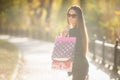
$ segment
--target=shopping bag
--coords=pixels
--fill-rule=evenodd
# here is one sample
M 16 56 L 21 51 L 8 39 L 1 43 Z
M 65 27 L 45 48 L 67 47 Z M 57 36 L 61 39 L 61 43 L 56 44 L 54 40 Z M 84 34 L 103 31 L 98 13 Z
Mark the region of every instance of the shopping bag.
M 60 37 L 56 38 L 53 51 L 52 54 L 52 59 L 57 58 L 67 58 L 72 59 L 74 56 L 74 52 L 76 41 L 76 37 Z
M 52 60 L 52 69 L 60 70 L 64 70 L 68 72 L 71 71 L 72 71 L 72 61 L 70 60 L 61 61 L 57 60 Z
M 72 69 L 72 62 L 74 55 L 74 51 L 76 42 L 76 38 L 74 37 L 60 37 L 56 38 L 53 51 L 52 54 L 52 69 L 63 70 L 70 72 Z

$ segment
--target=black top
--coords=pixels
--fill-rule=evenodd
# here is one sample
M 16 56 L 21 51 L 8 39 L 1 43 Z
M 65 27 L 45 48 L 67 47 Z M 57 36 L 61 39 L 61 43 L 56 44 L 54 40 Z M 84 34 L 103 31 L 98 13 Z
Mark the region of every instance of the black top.
M 75 27 L 69 30 L 69 36 L 72 37 L 76 37 L 76 41 L 75 50 L 75 56 L 73 57 L 77 58 L 84 57 L 83 49 L 82 45 L 83 45 L 82 41 L 83 43 L 82 39 L 82 35 L 80 33 L 80 29 L 76 27 Z
M 79 74 L 75 72 L 81 72 L 79 71 L 86 72 L 88 72 L 88 63 L 86 58 L 83 52 L 83 48 L 82 44 L 83 46 L 83 41 L 82 36 L 80 30 L 80 28 L 75 27 L 69 30 L 69 36 L 72 37 L 76 37 L 76 41 L 75 50 L 73 62 L 72 72 L 76 74 Z M 81 71 L 84 70 L 85 69 L 85 71 Z M 88 73 L 86 73 L 86 74 L 87 74 Z
M 80 28 L 75 27 L 69 30 L 69 36 L 72 37 L 76 37 L 76 41 L 75 50 L 73 62 L 72 69 L 73 79 L 77 80 L 80 79 L 78 80 L 83 80 L 84 77 L 85 79 L 85 77 L 88 73 L 89 69 L 89 65 L 87 59 L 84 54 L 83 51 L 83 45 L 82 47 L 83 43 L 83 39 L 81 38 L 83 38 L 80 31 Z

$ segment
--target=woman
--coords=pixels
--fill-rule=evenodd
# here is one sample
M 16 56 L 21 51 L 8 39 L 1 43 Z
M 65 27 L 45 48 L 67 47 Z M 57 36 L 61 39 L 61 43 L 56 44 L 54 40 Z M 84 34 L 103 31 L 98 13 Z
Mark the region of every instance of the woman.
M 84 23 L 84 19 L 83 14 L 80 7 L 75 5 L 73 6 L 72 6 L 68 9 L 67 14 L 67 18 L 68 26 L 69 24 L 71 28 L 70 28 L 68 32 L 69 32 L 69 36 L 72 37 L 76 37 L 77 42 L 76 40 L 75 52 L 73 62 L 72 72 L 68 72 L 68 74 L 72 74 L 73 78 L 72 80 L 86 80 L 87 75 L 88 73 L 89 67 L 88 62 L 86 58 L 87 49 L 88 47 L 88 43 L 87 36 L 86 27 Z

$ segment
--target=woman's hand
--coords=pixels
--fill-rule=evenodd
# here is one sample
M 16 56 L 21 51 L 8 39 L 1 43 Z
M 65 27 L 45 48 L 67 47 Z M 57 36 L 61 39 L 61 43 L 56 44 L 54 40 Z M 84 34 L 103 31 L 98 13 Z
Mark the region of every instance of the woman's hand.
M 72 75 L 72 72 L 67 72 L 69 77 L 70 76 Z
M 63 37 L 67 35 L 68 34 L 68 30 L 64 30 L 63 32 L 62 30 L 61 36 Z

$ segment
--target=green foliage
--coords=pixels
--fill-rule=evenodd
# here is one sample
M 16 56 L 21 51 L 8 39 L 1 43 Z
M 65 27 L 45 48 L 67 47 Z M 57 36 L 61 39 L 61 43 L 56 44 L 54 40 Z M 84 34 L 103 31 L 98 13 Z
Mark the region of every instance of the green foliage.
M 91 36 L 95 34 L 99 35 L 98 36 L 98 39 L 102 39 L 104 35 L 105 36 L 107 37 L 107 41 L 110 41 L 111 39 L 111 42 L 114 42 L 115 38 L 117 38 L 119 38 L 120 36 L 120 34 L 116 34 L 118 36 L 116 37 L 115 37 L 115 33 L 117 32 L 113 29 L 117 28 L 115 27 L 119 25 L 119 17 L 120 19 L 119 15 L 114 14 L 115 10 L 116 12 L 115 8 L 118 8 L 118 6 L 116 7 L 118 0 L 117 1 L 109 0 L 108 1 L 104 0 L 97 0 L 99 1 L 92 0 L 88 0 L 90 1 L 86 2 L 86 7 L 85 5 L 86 11 L 85 16 L 86 14 L 86 19 L 88 27 L 88 28 L 90 35 Z M 109 33 L 110 32 L 112 33 Z
M 46 37 L 42 34 L 51 33 L 50 36 L 54 37 L 60 33 L 65 27 L 67 25 L 66 16 L 66 12 L 69 7 L 70 6 L 76 4 L 81 6 L 82 7 L 85 18 L 85 19 L 87 26 L 89 37 L 91 39 L 92 39 L 94 34 L 96 34 L 98 35 L 98 39 L 102 39 L 103 35 L 107 37 L 107 39 L 111 39 L 111 41 L 114 41 L 115 39 L 120 37 L 120 35 L 118 30 L 120 30 L 120 23 L 119 25 L 120 17 L 120 7 L 119 9 L 120 0 L 114 0 L 116 1 L 110 0 L 0 0 L 0 27 L 7 29 L 9 25 L 9 27 L 14 29 L 17 28 L 26 30 L 27 29 L 33 30 L 36 29 L 40 29 L 40 33 L 41 33 L 43 37 Z M 107 33 L 110 31 L 111 31 L 111 33 Z M 51 32 L 52 29 L 52 34 Z

